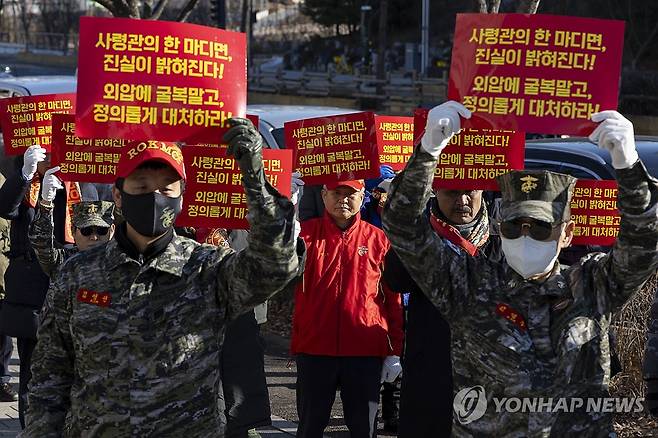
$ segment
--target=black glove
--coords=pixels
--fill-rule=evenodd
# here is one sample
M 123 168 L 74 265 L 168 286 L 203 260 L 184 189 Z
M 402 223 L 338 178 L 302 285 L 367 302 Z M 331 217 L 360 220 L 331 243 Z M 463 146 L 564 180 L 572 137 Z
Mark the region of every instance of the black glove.
M 261 136 L 250 120 L 242 118 L 232 118 L 227 121 L 231 127 L 227 133 L 223 137 L 224 142 L 228 144 L 227 155 L 233 156 L 238 163 L 243 177 L 243 185 L 249 201 L 263 200 L 265 194 L 266 180 L 263 165 L 262 151 L 263 147 L 263 141 Z
M 653 416 L 658 418 L 658 379 L 646 380 L 647 386 L 647 390 L 645 399 L 647 407 L 649 411 Z
M 262 155 L 263 141 L 261 136 L 250 120 L 242 118 L 232 118 L 227 121 L 231 127 L 228 132 L 224 135 L 223 140 L 228 146 L 227 155 L 234 157 L 239 164 L 243 173 L 247 171 L 254 171 L 254 173 L 263 168 L 262 159 Z

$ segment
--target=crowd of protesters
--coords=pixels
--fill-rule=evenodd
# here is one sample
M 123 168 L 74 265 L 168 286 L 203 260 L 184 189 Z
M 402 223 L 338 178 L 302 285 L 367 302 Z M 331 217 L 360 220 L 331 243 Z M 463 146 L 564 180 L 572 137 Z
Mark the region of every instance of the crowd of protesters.
M 294 173 L 290 200 L 267 183 L 262 164 L 263 139 L 248 119 L 233 119 L 224 140 L 240 167 L 249 210 L 250 230 L 174 228 L 174 221 L 181 210 L 186 177 L 179 146 L 161 142 L 121 158 L 114 186 L 60 182 L 46 149 L 30 146 L 0 188 L 0 268 L 4 270 L 0 319 L 0 401 L 18 401 L 23 437 L 66 436 L 165 436 L 180 432 L 195 436 L 257 437 L 256 428 L 271 423 L 260 325 L 267 321 L 266 299 L 284 290 L 294 292 L 291 349 L 297 364 L 296 395 L 300 438 L 320 438 L 328 425 L 337 390 L 341 397 L 346 424 L 353 438 L 376 437 L 380 403 L 385 429 L 404 438 L 449 436 L 453 433 L 495 436 L 591 430 L 593 437 L 613 431 L 609 416 L 577 412 L 547 415 L 529 420 L 528 414 L 487 414 L 478 422 L 453 421 L 453 396 L 459 390 L 481 384 L 492 391 L 517 388 L 523 396 L 605 396 L 610 376 L 609 316 L 638 290 L 658 264 L 657 186 L 636 155 L 632 125 L 617 112 L 598 113 L 592 140 L 610 151 L 620 184 L 619 206 L 622 217 L 621 235 L 609 254 L 589 254 L 566 268 L 556 259 L 574 236 L 568 208 L 575 179 L 546 171 L 515 171 L 499 179 L 503 197 L 496 199 L 481 190 L 431 189 L 431 179 L 438 156 L 469 111 L 452 101 L 430 111 L 427 130 L 405 170 L 397 174 L 383 165 L 379 179 L 345 180 L 321 186 L 308 186 Z M 648 408 L 657 413 L 658 371 L 655 341 L 648 349 Z M 8 363 L 12 353 L 12 338 L 16 338 L 20 362 L 18 395 L 9 384 Z M 520 326 L 496 316 L 502 302 L 526 315 Z M 528 191 L 518 189 L 528 176 L 537 183 Z

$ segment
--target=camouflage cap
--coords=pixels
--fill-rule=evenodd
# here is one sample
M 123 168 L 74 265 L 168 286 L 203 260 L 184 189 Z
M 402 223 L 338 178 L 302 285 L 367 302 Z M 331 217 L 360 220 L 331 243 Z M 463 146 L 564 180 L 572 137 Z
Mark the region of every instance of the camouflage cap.
M 73 205 L 73 215 L 72 219 L 73 225 L 77 228 L 83 228 L 91 226 L 106 227 L 110 227 L 114 222 L 114 203 L 107 201 L 96 201 L 92 202 L 81 202 Z
M 502 193 L 501 214 L 501 221 L 507 221 L 522 217 L 527 217 L 551 223 L 555 223 L 570 219 L 570 202 L 577 179 L 568 175 L 542 170 L 525 170 L 521 171 L 512 171 L 496 178 Z

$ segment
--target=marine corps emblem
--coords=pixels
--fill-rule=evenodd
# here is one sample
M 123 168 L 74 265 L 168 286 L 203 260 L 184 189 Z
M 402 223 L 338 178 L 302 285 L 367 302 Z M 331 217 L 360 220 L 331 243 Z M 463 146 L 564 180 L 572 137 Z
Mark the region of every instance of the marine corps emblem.
M 539 180 L 538 179 L 529 175 L 519 179 L 524 182 L 521 186 L 521 191 L 525 193 L 528 193 L 537 188 L 537 184 L 535 183 Z

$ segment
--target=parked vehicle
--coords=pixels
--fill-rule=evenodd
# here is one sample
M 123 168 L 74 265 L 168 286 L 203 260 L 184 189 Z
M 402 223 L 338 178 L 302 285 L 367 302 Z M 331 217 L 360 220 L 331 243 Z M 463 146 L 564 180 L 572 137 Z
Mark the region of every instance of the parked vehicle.
M 76 93 L 77 79 L 75 76 L 49 76 L 43 75 L 41 76 L 0 77 L 0 98 L 36 95 L 62 93 Z
M 336 115 L 358 112 L 358 110 L 337 107 L 321 106 L 283 105 L 259 104 L 257 105 L 247 105 L 247 114 L 259 115 L 259 130 L 269 148 L 276 149 L 285 149 L 284 124 L 289 121 L 319 117 L 326 117 Z
M 611 162 L 609 153 L 591 142 L 587 138 L 577 137 L 573 138 L 530 140 L 526 142 L 525 164 L 526 168 L 533 168 L 544 169 L 569 174 L 577 178 L 590 179 L 615 179 L 615 174 Z M 658 137 L 644 136 L 636 136 L 636 143 L 638 154 L 652 175 L 658 176 Z

